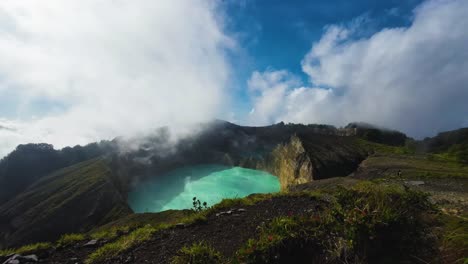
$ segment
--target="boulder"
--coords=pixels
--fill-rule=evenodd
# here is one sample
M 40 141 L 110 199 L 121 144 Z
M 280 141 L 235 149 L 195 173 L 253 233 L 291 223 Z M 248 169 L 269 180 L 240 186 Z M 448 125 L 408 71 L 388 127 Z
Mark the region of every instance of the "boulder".
M 35 255 L 34 254 L 30 255 L 23 256 L 18 254 L 15 254 L 6 260 L 3 264 L 16 264 L 31 263 L 35 263 L 39 261 L 38 257 Z

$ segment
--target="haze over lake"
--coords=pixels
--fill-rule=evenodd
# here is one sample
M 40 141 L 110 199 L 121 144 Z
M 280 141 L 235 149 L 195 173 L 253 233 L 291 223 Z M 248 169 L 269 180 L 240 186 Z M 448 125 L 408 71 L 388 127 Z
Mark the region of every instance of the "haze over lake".
M 209 207 L 226 198 L 244 197 L 253 193 L 265 193 L 278 192 L 280 189 L 280 184 L 278 178 L 266 172 L 238 167 L 229 167 L 220 165 L 211 164 L 207 165 L 202 165 L 186 167 L 174 170 L 163 175 L 138 183 L 133 190 L 129 193 L 128 200 L 130 206 L 136 213 L 151 212 L 158 212 L 173 209 L 188 209 L 192 208 L 192 200 L 194 196 L 202 202 L 207 202 Z

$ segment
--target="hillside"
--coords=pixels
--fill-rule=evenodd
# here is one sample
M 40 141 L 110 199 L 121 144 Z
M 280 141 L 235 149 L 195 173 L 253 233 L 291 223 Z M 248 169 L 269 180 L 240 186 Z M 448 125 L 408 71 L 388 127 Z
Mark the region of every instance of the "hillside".
M 450 263 L 467 257 L 468 167 L 451 153 L 449 144 L 460 145 L 459 140 L 446 141 L 447 147 L 425 152 L 415 146 L 425 144 L 430 140 L 415 142 L 405 138 L 406 145 L 401 145 L 402 133 L 383 131 L 374 140 L 364 139 L 370 134 L 356 132 L 356 126 L 341 130 L 330 126 L 281 124 L 265 127 L 244 127 L 225 122 L 216 121 L 196 134 L 182 140 L 173 148 L 167 148 L 165 131 L 161 130 L 137 149 L 125 152 L 116 151 L 121 143 L 117 140 L 104 144 L 105 148 L 92 153 L 102 153 L 102 157 L 75 164 L 40 177 L 13 198 L 0 205 L 1 240 L 3 248 L 43 241 L 47 243 L 0 251 L 0 256 L 14 252 L 24 254 L 34 253 L 45 263 L 189 263 L 188 259 L 201 259 L 192 263 L 300 263 L 311 258 L 320 263 L 396 263 L 422 263 L 434 260 L 438 263 Z M 156 178 L 163 173 L 181 165 L 215 163 L 264 170 L 277 176 L 283 192 L 270 195 L 252 195 L 244 199 L 226 200 L 202 212 L 172 210 L 159 213 L 134 214 L 126 203 L 127 194 L 133 187 L 133 183 L 149 177 Z M 389 142 L 381 145 L 382 139 Z
M 0 220 L 1 226 L 0 246 L 9 246 L 21 243 L 27 243 L 52 240 L 59 238 L 62 234 L 71 232 L 84 231 L 131 213 L 125 200 L 113 185 L 110 170 L 102 159 L 98 158 L 63 169 L 42 178 L 29 187 L 15 198 L 0 206 Z
M 444 213 L 430 203 L 426 194 L 395 184 L 355 180 L 351 182 L 339 180 L 330 185 L 310 186 L 300 191 L 270 195 L 252 195 L 243 199 L 229 199 L 201 213 L 184 213 L 178 216 L 171 212 L 141 216 L 148 221 L 135 221 L 137 216 L 86 234 L 66 235 L 55 244 L 34 245 L 16 252 L 39 254 L 42 263 L 310 263 L 311 259 L 320 263 L 417 263 L 421 262 L 452 263 L 466 256 L 466 235 L 468 231 L 468 221 L 458 216 Z M 92 238 L 98 239 L 97 245 L 87 246 Z M 140 227 L 126 225 L 138 222 Z
M 55 150 L 51 144 L 33 144 L 19 145 L 15 150 L 5 157 L 0 160 L 0 205 L 12 198 L 25 189 L 30 185 L 41 178 L 59 169 L 79 163 L 100 156 L 109 151 L 111 147 L 110 142 L 100 142 L 91 144 L 84 146 L 67 147 L 61 150 Z

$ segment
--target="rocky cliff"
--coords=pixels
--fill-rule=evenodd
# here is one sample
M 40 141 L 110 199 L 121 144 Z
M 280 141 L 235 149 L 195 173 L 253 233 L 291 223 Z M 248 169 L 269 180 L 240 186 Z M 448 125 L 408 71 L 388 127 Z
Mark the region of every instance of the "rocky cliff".
M 272 173 L 278 177 L 279 179 L 282 190 L 287 190 L 288 186 L 306 183 L 312 181 L 314 176 L 313 165 L 309 156 L 306 151 L 300 138 L 294 135 L 288 143 L 279 145 L 272 153 L 272 160 L 271 169 Z
M 305 183 L 321 179 L 346 176 L 352 172 L 358 167 L 359 163 L 367 157 L 367 150 L 361 147 L 354 138 L 348 138 L 333 136 L 318 136 L 309 134 L 305 135 L 298 134 L 292 136 L 289 142 L 277 146 L 273 151 L 271 160 L 270 171 L 279 178 L 282 190 L 287 190 L 289 186 Z

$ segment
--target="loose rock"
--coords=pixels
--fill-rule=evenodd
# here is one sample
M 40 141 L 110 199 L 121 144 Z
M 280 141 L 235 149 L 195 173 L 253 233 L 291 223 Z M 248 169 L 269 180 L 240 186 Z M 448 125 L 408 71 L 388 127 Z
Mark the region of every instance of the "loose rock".
M 418 186 L 423 185 L 426 183 L 423 181 L 406 181 L 406 184 L 414 186 Z
M 90 241 L 83 245 L 83 247 L 93 247 L 97 246 L 98 242 L 98 240 L 94 239 L 92 240 L 90 240 Z
M 30 255 L 24 256 L 17 254 L 16 254 L 12 256 L 4 262 L 2 263 L 5 264 L 14 264 L 29 263 L 38 262 L 38 257 L 35 255 Z

